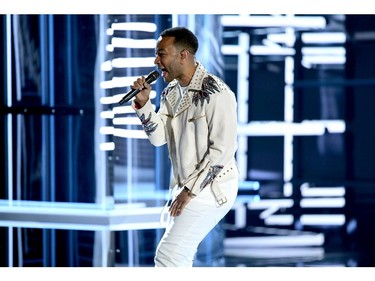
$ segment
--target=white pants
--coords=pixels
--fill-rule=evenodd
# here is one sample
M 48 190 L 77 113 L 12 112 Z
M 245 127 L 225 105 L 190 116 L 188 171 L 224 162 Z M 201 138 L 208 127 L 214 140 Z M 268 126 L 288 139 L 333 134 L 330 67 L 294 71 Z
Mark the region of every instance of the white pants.
M 180 216 L 175 217 L 171 217 L 169 222 L 156 250 L 155 261 L 155 267 L 192 267 L 194 257 L 197 251 L 199 244 L 205 237 L 225 215 L 229 212 L 235 201 L 238 191 L 238 180 L 237 178 L 220 185 L 222 191 L 228 200 L 225 204 L 218 206 L 209 186 L 207 187 L 188 203 Z M 179 189 L 174 196 L 175 197 L 182 189 Z

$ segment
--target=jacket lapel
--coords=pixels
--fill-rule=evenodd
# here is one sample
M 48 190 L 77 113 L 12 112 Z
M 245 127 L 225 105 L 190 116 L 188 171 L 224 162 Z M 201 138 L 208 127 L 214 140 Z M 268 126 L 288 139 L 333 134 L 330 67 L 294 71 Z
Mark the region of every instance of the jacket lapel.
M 192 105 L 193 101 L 193 93 L 201 91 L 202 87 L 202 81 L 206 74 L 206 70 L 202 64 L 198 62 L 197 69 L 193 77 L 186 94 L 182 98 L 174 115 L 174 116 L 178 116 Z M 177 81 L 170 82 L 169 89 L 166 95 L 166 99 L 172 108 L 176 108 L 176 104 L 178 100 L 179 91 L 177 87 Z
M 191 103 L 192 105 L 191 99 L 191 95 L 188 91 L 183 97 L 180 102 L 176 111 L 175 116 L 178 116 L 182 112 L 190 107 Z

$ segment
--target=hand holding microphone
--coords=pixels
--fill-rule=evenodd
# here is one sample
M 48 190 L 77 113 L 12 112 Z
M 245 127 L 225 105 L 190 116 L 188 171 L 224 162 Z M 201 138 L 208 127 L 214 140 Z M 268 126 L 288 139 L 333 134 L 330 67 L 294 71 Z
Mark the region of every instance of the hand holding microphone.
M 159 76 L 159 72 L 156 70 L 151 71 L 146 78 L 139 78 L 137 80 L 134 84 L 133 87 L 138 83 L 141 86 L 143 86 L 143 88 L 133 88 L 119 101 L 119 104 L 122 104 L 129 101 L 129 100 L 135 96 L 144 89 L 145 89 L 144 84 L 145 83 L 150 84 L 156 80 Z M 140 81 L 143 80 L 144 79 L 144 81 Z

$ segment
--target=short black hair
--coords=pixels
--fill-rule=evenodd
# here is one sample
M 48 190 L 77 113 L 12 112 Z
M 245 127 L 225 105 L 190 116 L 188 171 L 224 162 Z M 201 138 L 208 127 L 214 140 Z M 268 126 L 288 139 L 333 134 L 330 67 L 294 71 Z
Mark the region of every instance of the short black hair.
M 166 29 L 159 35 L 162 37 L 175 37 L 174 44 L 184 49 L 187 49 L 190 53 L 195 54 L 196 54 L 199 45 L 197 37 L 195 36 L 193 32 L 188 29 L 184 27 L 174 27 Z

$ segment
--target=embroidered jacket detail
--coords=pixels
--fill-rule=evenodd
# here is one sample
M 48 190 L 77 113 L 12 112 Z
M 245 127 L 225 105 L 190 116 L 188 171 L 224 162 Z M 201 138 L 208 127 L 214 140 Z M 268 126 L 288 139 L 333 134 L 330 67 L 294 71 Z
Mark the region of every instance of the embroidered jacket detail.
M 166 101 L 166 97 L 171 90 L 177 85 L 177 83 L 173 83 L 175 84 L 172 84 L 165 88 L 160 95 L 161 101 L 164 102 Z
M 158 125 L 158 124 L 154 123 L 156 122 L 151 121 L 151 112 L 146 120 L 144 113 L 139 117 L 142 124 L 144 130 L 147 136 L 150 136 L 156 129 Z
M 206 99 L 208 104 L 210 100 L 210 95 L 220 91 L 219 87 L 215 79 L 211 76 L 207 76 L 207 77 L 203 79 L 202 86 L 201 90 L 188 90 L 194 92 L 193 94 L 192 101 L 197 107 L 199 100 L 201 103 L 202 107 Z
M 209 172 L 208 172 L 206 177 L 203 181 L 200 186 L 200 190 L 202 191 L 207 185 L 211 185 L 211 184 L 213 181 L 223 168 L 225 166 L 219 165 L 215 165 L 217 166 L 212 166 L 209 168 Z

